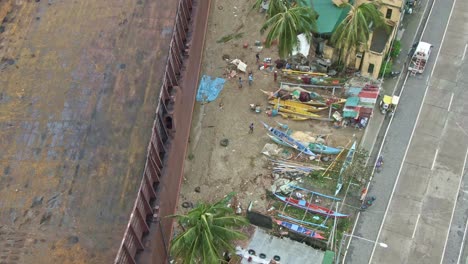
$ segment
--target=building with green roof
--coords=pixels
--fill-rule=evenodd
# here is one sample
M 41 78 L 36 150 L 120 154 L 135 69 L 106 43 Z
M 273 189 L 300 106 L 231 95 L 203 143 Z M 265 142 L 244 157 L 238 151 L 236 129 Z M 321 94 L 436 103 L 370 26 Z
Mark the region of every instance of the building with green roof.
M 316 11 L 318 15 L 317 24 L 317 33 L 323 37 L 330 36 L 331 34 L 340 23 L 347 15 L 350 9 L 350 6 L 343 7 L 339 7 L 334 4 L 332 0 L 311 0 L 306 2 L 306 4 L 311 7 Z

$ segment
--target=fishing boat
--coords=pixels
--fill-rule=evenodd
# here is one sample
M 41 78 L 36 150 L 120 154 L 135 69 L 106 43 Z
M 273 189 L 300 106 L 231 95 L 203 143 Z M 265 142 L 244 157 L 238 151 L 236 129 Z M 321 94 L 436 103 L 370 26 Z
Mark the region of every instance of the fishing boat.
M 303 153 L 312 156 L 316 156 L 314 155 L 316 154 L 309 150 L 306 146 L 290 137 L 284 132 L 275 128 L 268 126 L 266 123 L 262 122 L 263 125 L 268 132 L 269 137 L 273 139 L 276 142 L 282 145 L 288 146 L 297 150 Z
M 327 106 L 323 107 L 318 107 L 291 100 L 273 99 L 274 100 L 269 100 L 269 104 L 282 107 L 288 109 L 295 110 L 299 110 L 307 112 L 315 113 L 316 112 L 322 111 L 328 108 Z
M 343 214 L 321 206 L 314 204 L 308 202 L 304 200 L 300 200 L 289 197 L 285 197 L 275 193 L 274 195 L 280 200 L 287 204 L 289 204 L 295 207 L 314 213 L 320 214 L 331 217 L 336 217 L 340 218 L 344 217 L 348 217 L 348 215 Z
M 283 118 L 287 119 L 289 118 L 294 121 L 303 121 L 311 119 L 309 117 L 305 117 L 298 115 L 294 114 L 284 113 L 279 112 L 278 114 L 280 114 Z
M 316 143 L 310 143 L 308 146 L 309 149 L 315 153 L 327 154 L 328 155 L 334 155 L 339 154 L 342 150 L 343 149 L 330 147 L 322 144 Z
M 343 183 L 343 174 L 349 165 L 351 165 L 352 161 L 353 160 L 356 148 L 356 140 L 351 147 L 348 152 L 345 160 L 340 171 L 335 191 L 335 195 L 337 195 L 340 191 L 342 189 Z
M 315 230 L 311 230 L 293 223 L 288 222 L 279 220 L 275 220 L 275 222 L 279 225 L 288 229 L 307 236 L 312 238 L 319 239 L 325 239 L 325 237 L 324 237 L 316 231 Z
M 324 118 L 319 115 L 303 110 L 290 107 L 284 107 L 278 106 L 277 108 L 279 112 L 281 112 L 291 114 L 296 116 L 301 117 L 312 119 L 317 119 Z

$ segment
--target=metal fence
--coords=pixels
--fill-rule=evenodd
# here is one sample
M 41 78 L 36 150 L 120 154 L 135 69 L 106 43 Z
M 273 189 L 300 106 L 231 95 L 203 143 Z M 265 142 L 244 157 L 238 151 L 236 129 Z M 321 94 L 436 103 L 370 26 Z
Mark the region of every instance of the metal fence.
M 116 264 L 135 264 L 137 254 L 144 249 L 143 238 L 149 234 L 151 223 L 158 218 L 156 202 L 156 190 L 159 184 L 165 158 L 167 153 L 168 141 L 173 136 L 174 124 L 172 115 L 174 101 L 173 96 L 179 84 L 180 74 L 183 67 L 183 58 L 186 48 L 186 43 L 193 1 L 191 0 L 179 0 L 167 62 L 159 97 L 159 101 L 156 110 L 156 115 L 153 126 L 151 138 L 149 143 L 143 177 L 131 215 L 125 231 L 123 239 L 114 262 Z

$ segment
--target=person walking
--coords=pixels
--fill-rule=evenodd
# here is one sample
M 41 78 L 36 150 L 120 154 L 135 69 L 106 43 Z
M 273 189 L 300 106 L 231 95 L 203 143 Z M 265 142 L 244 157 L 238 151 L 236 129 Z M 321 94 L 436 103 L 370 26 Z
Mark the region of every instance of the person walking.
M 243 82 L 241 77 L 239 77 L 238 81 L 239 89 L 243 87 Z
M 249 134 L 252 134 L 254 129 L 254 123 L 251 123 L 249 127 Z
M 278 81 L 277 80 L 277 75 L 278 77 L 277 72 L 278 71 L 274 71 L 274 82 Z
M 256 62 L 258 65 L 260 58 L 259 53 L 256 53 Z
M 250 72 L 248 78 L 248 82 L 250 87 L 251 86 L 253 82 L 253 74 L 254 73 Z

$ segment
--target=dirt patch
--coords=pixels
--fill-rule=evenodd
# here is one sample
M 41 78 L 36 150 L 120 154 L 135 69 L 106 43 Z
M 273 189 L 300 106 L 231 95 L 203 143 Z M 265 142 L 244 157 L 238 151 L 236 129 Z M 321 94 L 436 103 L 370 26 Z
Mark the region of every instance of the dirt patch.
M 269 205 L 266 198 L 265 189 L 270 189 L 272 179 L 267 160 L 260 152 L 265 144 L 271 142 L 259 121 L 276 126 L 276 121 L 287 124 L 292 130 L 310 131 L 317 134 L 330 134 L 328 141 L 331 146 L 346 146 L 352 139 L 354 134 L 359 139 L 363 131 L 351 128 L 333 129 L 330 122 L 320 121 L 289 121 L 280 117 L 270 118 L 264 112 L 267 102 L 266 96 L 259 90 L 275 91 L 279 86 L 279 82 L 274 82 L 272 73 L 268 71 L 260 71 L 256 65 L 256 57 L 257 49 L 254 45 L 256 41 L 263 41 L 264 36 L 260 35 L 260 28 L 265 20 L 264 16 L 251 9 L 252 1 L 244 0 L 234 2 L 226 0 L 212 1 L 213 8 L 210 15 L 202 73 L 215 77 L 226 78 L 224 89 L 216 100 L 207 104 L 196 103 L 192 125 L 188 157 L 185 163 L 184 181 L 181 191 L 180 204 L 185 201 L 196 203 L 200 201 L 210 202 L 218 200 L 231 191 L 237 192 L 239 200 L 245 210 L 250 201 L 254 202 L 255 210 L 266 211 Z M 227 63 L 224 58 L 240 59 L 248 64 L 247 71 L 253 71 L 254 81 L 251 87 L 247 82 L 247 74 L 238 75 L 244 80 L 243 87 L 239 89 L 237 77 L 228 79 L 225 74 Z M 260 58 L 278 58 L 276 46 L 260 51 Z M 263 110 L 259 115 L 249 109 L 249 104 L 260 104 Z M 222 139 L 229 139 L 229 143 L 226 147 L 219 144 Z M 254 131 L 250 135 L 248 126 L 254 122 Z M 230 37 L 243 32 L 241 38 Z M 194 190 L 197 186 L 201 187 L 199 193 Z M 187 211 L 179 205 L 180 210 Z M 228 39 L 224 43 L 221 39 Z

